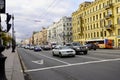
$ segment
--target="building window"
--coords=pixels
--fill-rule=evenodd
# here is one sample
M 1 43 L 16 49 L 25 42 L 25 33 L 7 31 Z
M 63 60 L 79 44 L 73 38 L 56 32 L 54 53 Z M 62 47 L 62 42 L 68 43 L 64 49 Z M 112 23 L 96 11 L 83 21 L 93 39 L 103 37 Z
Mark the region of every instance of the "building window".
M 92 37 L 92 32 L 91 34 L 91 39 Z
M 97 37 L 99 37 L 99 32 L 97 32 Z
M 94 33 L 94 39 L 96 36 L 95 31 Z
M 96 5 L 96 10 L 97 12 L 98 8 Z
M 88 24 L 89 22 L 89 17 L 88 19 Z
M 91 24 L 91 28 L 92 30 L 92 26 Z
M 117 7 L 116 11 L 118 12 L 116 13 L 120 13 L 120 7 Z
M 120 0 L 116 0 L 116 2 L 120 2 Z
M 101 12 L 99 16 L 100 16 L 100 20 L 101 18 Z
M 105 3 L 103 3 L 103 9 L 105 7 Z
M 103 32 L 101 30 L 100 34 L 102 38 L 103 36 Z
M 98 20 L 98 15 L 96 15 L 96 20 Z
M 99 27 L 97 22 L 96 27 L 98 28 Z
M 104 19 L 104 26 L 106 26 L 106 21 Z
M 120 18 L 117 18 L 117 24 L 120 24 Z
M 106 31 L 104 31 L 104 36 L 106 36 Z
M 101 4 L 99 4 L 99 9 L 101 9 Z
M 93 16 L 93 21 L 95 21 L 95 16 Z
M 103 14 L 103 17 L 105 17 L 105 11 Z
M 93 27 L 94 27 L 95 30 L 95 23 Z
M 120 35 L 120 29 L 118 29 L 118 35 Z

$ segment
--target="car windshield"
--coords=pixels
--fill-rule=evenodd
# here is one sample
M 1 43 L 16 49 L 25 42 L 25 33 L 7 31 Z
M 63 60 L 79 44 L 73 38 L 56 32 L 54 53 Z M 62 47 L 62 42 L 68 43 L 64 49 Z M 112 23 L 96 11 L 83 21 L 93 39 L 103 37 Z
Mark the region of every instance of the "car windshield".
M 40 46 L 35 46 L 36 48 L 40 48 Z
M 80 46 L 83 45 L 77 42 L 76 43 L 72 43 L 74 47 L 75 46 Z
M 67 46 L 64 46 L 60 47 L 60 49 L 69 49 L 71 48 Z

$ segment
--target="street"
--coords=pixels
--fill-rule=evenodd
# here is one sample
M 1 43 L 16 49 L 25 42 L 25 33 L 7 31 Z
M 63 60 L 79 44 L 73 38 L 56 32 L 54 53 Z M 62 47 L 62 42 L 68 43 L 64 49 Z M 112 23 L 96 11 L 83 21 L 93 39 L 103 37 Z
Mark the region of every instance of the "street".
M 61 58 L 57 56 L 52 56 L 52 52 L 51 51 L 47 51 L 35 52 L 32 50 L 22 48 L 18 48 L 18 54 L 20 55 L 23 62 L 24 64 L 26 74 L 27 72 L 30 76 L 31 80 L 119 80 L 120 70 L 120 50 L 101 49 L 99 49 L 95 51 L 94 50 L 88 51 L 88 54 L 86 55 L 77 55 L 74 57 L 67 57 Z

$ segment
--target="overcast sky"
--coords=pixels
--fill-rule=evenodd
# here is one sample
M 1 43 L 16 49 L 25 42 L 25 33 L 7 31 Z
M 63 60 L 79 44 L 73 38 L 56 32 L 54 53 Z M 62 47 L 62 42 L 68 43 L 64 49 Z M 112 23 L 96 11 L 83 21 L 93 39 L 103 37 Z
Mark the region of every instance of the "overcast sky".
M 15 27 L 14 25 L 15 29 L 16 33 L 15 33 L 17 41 L 18 42 L 19 42 L 24 39 L 29 38 L 32 34 L 33 31 L 40 31 L 42 27 L 47 27 L 52 24 L 52 23 L 57 21 L 63 17 L 64 16 L 71 16 L 71 14 L 79 8 L 79 4 L 85 1 L 95 1 L 93 0 L 6 0 L 6 13 L 13 14 L 14 14 L 15 22 Z

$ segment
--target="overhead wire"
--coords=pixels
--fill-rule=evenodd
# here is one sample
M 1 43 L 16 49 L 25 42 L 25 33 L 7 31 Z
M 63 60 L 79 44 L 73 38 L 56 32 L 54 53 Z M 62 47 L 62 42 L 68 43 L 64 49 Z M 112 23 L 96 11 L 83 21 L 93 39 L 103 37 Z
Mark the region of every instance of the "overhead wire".
M 59 0 L 54 0 L 48 7 L 46 10 L 46 13 L 44 13 L 39 17 L 43 17 L 47 15 L 48 14 L 48 10 L 58 1 L 61 1 Z
M 47 15 L 45 14 L 49 14 L 48 13 L 47 11 L 58 1 L 60 0 L 53 0 L 48 6 L 45 10 L 47 12 L 43 12 L 41 16 L 39 17 L 43 17 Z M 35 19 L 24 18 L 18 17 L 27 21 L 30 20 L 28 21 L 40 22 L 41 22 L 41 20 Z

